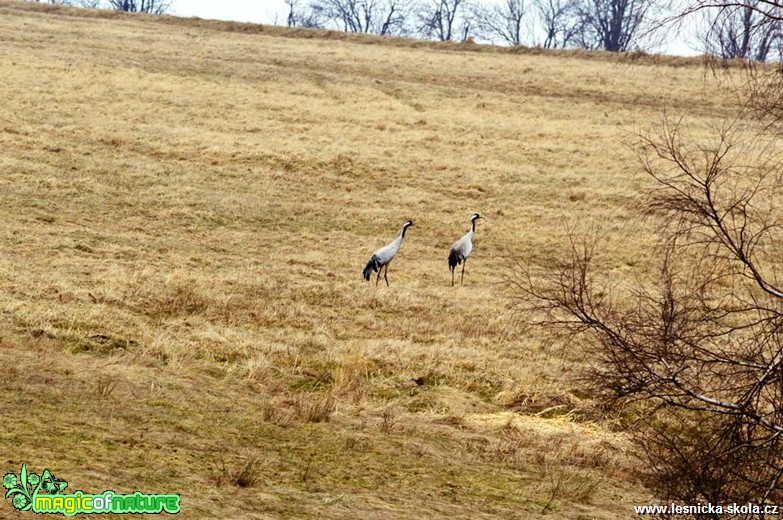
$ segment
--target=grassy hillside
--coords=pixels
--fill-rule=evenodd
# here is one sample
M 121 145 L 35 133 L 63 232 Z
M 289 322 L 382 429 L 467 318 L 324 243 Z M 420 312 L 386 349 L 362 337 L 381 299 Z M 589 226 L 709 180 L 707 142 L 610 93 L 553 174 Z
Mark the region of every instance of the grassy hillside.
M 648 184 L 634 158 L 633 134 L 660 120 L 663 109 L 691 114 L 696 133 L 724 117 L 731 100 L 698 61 L 610 57 L 604 54 L 519 52 L 329 35 L 194 20 L 125 16 L 0 0 L 0 418 L 0 472 L 48 469 L 84 491 L 181 493 L 183 518 L 630 518 L 632 505 L 652 500 L 633 476 L 628 442 L 619 429 L 598 416 L 570 378 L 581 356 L 516 326 L 502 283 L 512 256 L 543 264 L 561 248 L 566 225 L 600 223 L 610 242 L 604 265 L 621 281 L 633 267 L 645 269 L 650 236 L 641 223 L 629 232 L 635 194 Z M 389 272 L 391 287 L 362 283 L 360 272 L 372 251 L 392 240 L 408 217 L 416 221 Z M 471 212 L 483 213 L 464 285 L 452 288 L 446 260 L 450 244 L 466 231 Z M 13 515 L 10 500 L 0 504 L 0 516 Z

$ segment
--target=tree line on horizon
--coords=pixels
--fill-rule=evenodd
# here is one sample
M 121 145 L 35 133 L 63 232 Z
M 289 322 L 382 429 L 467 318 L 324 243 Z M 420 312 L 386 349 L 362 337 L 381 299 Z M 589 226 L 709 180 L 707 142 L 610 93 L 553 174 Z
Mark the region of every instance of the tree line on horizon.
M 87 8 L 98 9 L 104 8 L 118 11 L 131 12 L 139 12 L 159 15 L 166 14 L 171 8 L 171 0 L 26 0 L 36 3 L 41 3 L 55 5 L 63 5 Z
M 275 24 L 297 27 L 339 30 L 345 32 L 428 39 L 440 41 L 479 41 L 512 46 L 537 46 L 549 49 L 579 48 L 612 52 L 656 51 L 667 37 L 664 29 L 672 27 L 672 22 L 681 22 L 684 12 L 694 24 L 686 31 L 692 35 L 690 46 L 720 58 L 765 62 L 783 59 L 783 11 L 771 0 L 734 0 L 711 3 L 707 0 L 675 10 L 663 0 L 285 0 L 288 10 L 285 20 L 274 20 Z M 28 0 L 36 2 L 166 15 L 171 9 L 172 0 Z

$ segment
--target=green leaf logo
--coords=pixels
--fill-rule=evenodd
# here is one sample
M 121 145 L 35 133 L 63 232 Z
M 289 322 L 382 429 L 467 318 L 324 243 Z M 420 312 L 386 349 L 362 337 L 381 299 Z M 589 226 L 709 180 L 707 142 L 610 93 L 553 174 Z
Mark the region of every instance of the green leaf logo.
M 37 485 L 31 487 L 28 478 L 27 469 L 24 463 L 21 469 L 19 480 L 14 473 L 7 473 L 3 478 L 3 487 L 8 490 L 4 498 L 12 498 L 12 503 L 17 510 L 24 511 L 31 509 L 33 500 L 32 499 L 33 494 L 37 491 Z
M 21 471 L 19 477 L 12 473 L 5 474 L 3 478 L 3 487 L 7 490 L 5 498 L 12 498 L 12 503 L 15 508 L 21 511 L 25 511 L 31 509 L 35 498 L 41 491 L 51 495 L 62 493 L 67 486 L 67 482 L 56 478 L 49 470 L 44 470 L 41 476 L 35 473 L 28 474 L 26 464 L 22 464 Z

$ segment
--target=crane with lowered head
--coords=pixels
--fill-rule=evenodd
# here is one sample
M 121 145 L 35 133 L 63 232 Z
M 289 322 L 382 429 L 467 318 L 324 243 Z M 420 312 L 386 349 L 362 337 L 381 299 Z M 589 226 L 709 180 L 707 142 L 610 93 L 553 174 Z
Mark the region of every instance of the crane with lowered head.
M 414 225 L 413 220 L 407 220 L 404 224 L 400 233 L 394 241 L 387 245 L 375 251 L 366 265 L 363 271 L 363 277 L 366 281 L 370 281 L 372 273 L 377 271 L 376 286 L 377 286 L 382 270 L 384 270 L 384 278 L 388 288 L 389 284 L 387 276 L 388 266 L 395 257 L 399 250 L 408 228 Z

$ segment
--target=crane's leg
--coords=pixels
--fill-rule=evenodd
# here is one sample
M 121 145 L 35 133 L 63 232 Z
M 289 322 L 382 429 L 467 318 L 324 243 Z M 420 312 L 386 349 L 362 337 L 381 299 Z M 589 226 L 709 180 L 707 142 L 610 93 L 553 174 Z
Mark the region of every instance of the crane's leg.
M 388 288 L 389 286 L 389 284 L 387 276 L 388 272 L 388 264 L 387 264 L 384 271 L 384 276 L 387 286 Z
M 454 284 L 454 273 L 455 269 L 453 268 L 451 268 L 452 277 L 452 281 L 451 285 L 453 288 Z
M 381 268 L 379 268 L 376 280 L 376 285 L 377 287 L 381 274 L 382 266 Z
M 466 258 L 463 262 L 461 276 L 461 284 L 463 283 L 464 277 L 464 271 L 467 260 Z

